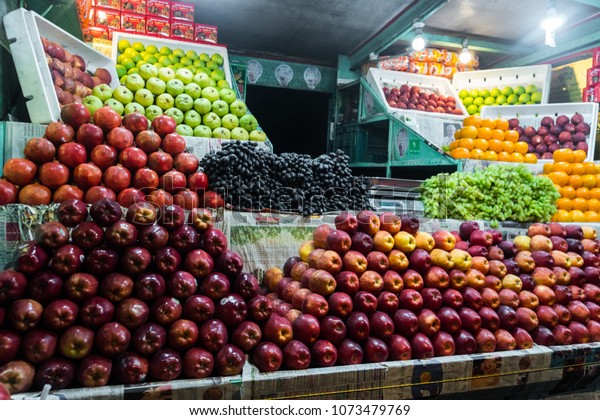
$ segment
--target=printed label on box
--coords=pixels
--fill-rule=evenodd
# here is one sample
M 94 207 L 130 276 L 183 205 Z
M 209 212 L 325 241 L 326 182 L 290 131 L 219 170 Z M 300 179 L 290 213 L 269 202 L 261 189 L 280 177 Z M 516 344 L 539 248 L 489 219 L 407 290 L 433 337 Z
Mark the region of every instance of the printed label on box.
M 146 0 L 121 0 L 121 11 L 129 13 L 141 14 L 146 15 Z
M 177 2 L 171 2 L 171 19 L 173 19 L 194 22 L 194 4 L 181 3 Z
M 593 63 L 592 61 L 592 66 L 595 67 L 600 66 L 600 48 L 597 48 L 593 50 L 592 55 Z
M 121 0 L 95 0 L 94 4 L 96 7 L 100 7 L 118 10 L 120 10 L 121 4 Z
M 170 1 L 166 0 L 146 0 L 146 12 L 147 16 L 151 16 L 163 18 L 168 19 L 170 18 L 170 5 L 171 7 Z
M 83 29 L 83 37 L 85 42 L 93 42 L 94 39 L 103 39 L 108 40 L 109 36 L 107 28 L 97 27 L 89 27 Z
M 181 22 L 171 21 L 171 37 L 189 40 L 194 40 L 194 27 L 193 23 L 185 22 Z
M 114 30 L 121 30 L 121 15 L 120 11 L 116 10 L 108 9 L 96 8 L 94 13 L 95 19 L 95 27 L 103 27 L 110 28 Z
M 146 22 L 146 28 L 147 34 L 152 35 L 163 37 L 167 37 L 167 38 L 171 36 L 171 29 L 169 20 L 152 17 L 148 16 Z
M 592 67 L 594 68 L 589 68 L 587 71 L 587 86 L 590 87 L 594 86 L 600 82 L 600 67 Z
M 194 37 L 195 41 L 200 41 L 217 43 L 217 37 L 218 27 L 209 25 L 201 24 L 195 24 L 195 35 Z
M 127 13 L 123 13 L 121 23 L 121 30 L 125 32 L 130 32 L 142 34 L 146 34 L 146 20 L 145 15 L 140 15 Z

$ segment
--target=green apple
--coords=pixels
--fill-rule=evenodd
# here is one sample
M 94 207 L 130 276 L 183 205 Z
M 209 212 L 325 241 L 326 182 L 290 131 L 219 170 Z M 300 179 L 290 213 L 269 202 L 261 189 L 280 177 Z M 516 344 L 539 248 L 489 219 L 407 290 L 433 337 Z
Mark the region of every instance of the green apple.
M 212 130 L 208 127 L 204 125 L 199 125 L 194 128 L 193 135 L 195 137 L 201 137 L 208 138 L 212 137 Z
M 184 91 L 187 94 L 195 100 L 201 97 L 201 93 L 202 89 L 199 85 L 193 82 L 186 85 Z
M 502 94 L 496 98 L 496 104 L 501 105 L 505 103 L 507 103 L 507 98 L 506 96 Z
M 518 96 L 522 95 L 522 94 L 526 93 L 526 88 L 520 85 L 518 86 L 517 86 L 513 89 L 513 93 L 517 95 Z
M 531 101 L 531 95 L 527 93 L 525 93 L 519 96 L 519 102 L 526 103 L 530 101 Z
M 140 71 L 139 72 L 140 76 L 145 80 L 147 80 L 153 77 L 157 77 L 158 75 L 158 69 L 151 64 L 150 63 L 146 63 L 139 67 Z
M 230 130 L 231 130 L 239 126 L 239 121 L 238 117 L 230 113 L 227 113 L 229 114 L 224 115 L 221 120 L 221 125 L 226 128 Z
M 219 116 L 215 113 L 214 112 L 210 112 L 206 114 L 205 114 L 202 119 L 202 124 L 206 125 L 208 127 L 212 130 L 216 128 L 221 126 L 221 120 Z
M 164 81 L 165 83 L 175 78 L 175 72 L 171 69 L 167 67 L 163 67 L 158 69 L 158 78 Z
M 542 94 L 540 91 L 536 91 L 536 92 L 531 93 L 531 101 L 533 101 L 535 103 L 541 103 L 542 98 Z
M 123 115 L 124 111 L 124 105 L 116 99 L 114 98 L 108 98 L 103 104 L 108 106 L 118 113 L 119 115 Z
M 145 117 L 151 122 L 154 118 L 163 114 L 163 111 L 159 106 L 155 105 L 150 105 L 146 110 Z
M 173 96 L 168 93 L 163 93 L 157 97 L 155 102 L 157 106 L 161 108 L 163 111 L 173 107 L 175 102 Z
M 460 90 L 462 91 L 459 91 L 458 95 L 460 99 L 463 99 L 469 96 L 469 94 L 468 90 L 464 89 Z
M 104 106 L 103 101 L 98 97 L 94 95 L 90 95 L 84 98 L 83 98 L 82 102 L 90 112 L 90 116 L 94 114 L 96 110 Z M 108 98 L 104 100 L 107 100 L 111 98 Z
M 210 71 L 215 70 L 219 68 L 219 65 L 215 62 L 211 60 L 209 60 L 206 64 L 206 68 L 210 70 Z
M 263 131 L 259 130 L 251 130 L 253 131 L 249 133 L 249 140 L 253 141 L 262 142 L 266 141 L 267 137 L 265 133 Z
M 496 101 L 495 103 L 496 99 L 494 97 L 490 96 L 488 96 L 484 101 L 484 105 L 495 105 Z
M 490 92 L 490 96 L 496 98 L 502 94 L 501 90 L 498 88 L 493 88 Z
M 210 60 L 210 56 L 206 53 L 201 53 L 198 58 L 202 61 L 205 62 L 211 61 Z
M 176 71 L 175 76 L 177 79 L 181 80 L 184 84 L 184 85 L 192 82 L 194 74 L 188 69 L 184 68 L 181 68 Z
M 145 80 L 138 74 L 134 74 L 127 75 L 127 77 L 125 85 L 128 89 L 135 93 L 138 90 L 144 88 L 145 84 Z
M 188 125 L 193 128 L 194 128 L 200 125 L 202 121 L 202 117 L 199 113 L 192 109 L 186 112 L 184 118 L 184 124 Z
M 211 136 L 211 137 L 215 138 L 226 139 L 231 139 L 232 133 L 227 129 L 223 127 L 218 127 L 214 129 L 213 130 Z
M 479 97 L 479 90 L 475 89 L 473 89 L 469 92 L 469 96 L 473 98 L 475 98 Z
M 123 75 L 125 76 L 120 77 L 119 81 L 121 85 L 124 85 L 127 78 L 127 75 Z
M 249 134 L 247 130 L 241 127 L 235 127 L 231 132 L 231 138 L 235 140 L 249 140 Z
M 183 82 L 181 80 L 177 79 L 170 79 L 166 84 L 166 89 L 167 93 L 168 93 L 174 97 L 184 92 L 184 88 L 185 86 Z
M 213 53 L 210 59 L 214 62 L 219 66 L 222 66 L 224 62 L 224 60 L 220 53 Z
M 469 106 L 469 105 L 473 104 L 474 98 L 470 96 L 466 96 L 462 101 L 462 102 L 465 106 Z
M 192 50 L 188 50 L 185 55 L 187 55 L 185 56 L 193 61 L 198 59 L 198 55 L 196 51 Z
M 211 110 L 215 113 L 220 117 L 222 117 L 229 113 L 229 108 L 228 104 L 224 101 L 219 99 L 219 100 L 214 101 L 212 104 Z
M 208 99 L 211 103 L 216 101 L 219 100 L 219 93 L 217 89 L 209 86 L 210 87 L 203 88 L 202 91 L 202 97 Z
M 473 104 L 472 104 L 467 107 L 467 113 L 468 111 L 469 115 L 472 115 L 478 112 L 479 111 L 479 107 Z
M 127 70 L 123 65 L 119 64 L 117 64 L 116 67 L 117 74 L 119 78 L 127 74 Z
M 164 114 L 169 116 L 173 118 L 177 124 L 182 124 L 184 120 L 184 113 L 180 109 L 173 107 L 171 107 L 164 112 Z
M 194 101 L 190 95 L 183 93 L 178 95 L 177 95 L 175 99 L 175 106 L 184 112 L 185 112 L 192 109 L 193 107 Z
M 219 80 L 217 83 L 217 87 L 220 89 L 227 88 L 231 88 L 231 87 L 227 81 L 223 79 L 224 80 Z
M 193 82 L 197 84 L 200 88 L 204 88 L 209 86 L 210 81 L 209 83 L 210 78 L 207 74 L 202 72 L 199 72 L 193 76 Z
M 105 84 L 99 84 L 92 89 L 92 94 L 97 97 L 103 102 L 112 97 L 113 91 L 113 90 L 109 85 Z
M 223 70 L 221 69 L 215 69 L 217 70 L 213 70 L 210 75 L 211 78 L 218 82 L 218 81 L 225 80 L 225 74 Z
M 152 92 L 150 90 L 143 88 L 135 92 L 135 96 L 134 97 L 136 102 L 145 107 L 147 107 L 153 104 L 154 102 L 154 96 Z
M 185 124 L 179 124 L 178 126 L 177 124 L 176 131 L 177 133 L 183 136 L 189 137 L 193 136 L 193 129 L 189 126 Z
M 127 115 L 136 112 L 145 115 L 146 111 L 144 107 L 140 104 L 136 102 L 132 102 L 124 106 L 124 114 Z
M 484 98 L 484 99 L 490 96 L 490 91 L 487 89 L 483 89 L 479 91 L 480 95 L 480 96 Z
M 244 102 L 240 100 L 235 100 L 237 101 L 232 102 L 229 107 L 231 113 L 239 118 L 243 117 L 247 112 L 247 107 Z
M 211 70 L 210 70 L 206 67 L 201 67 L 196 70 L 199 72 L 205 74 L 208 76 L 210 81 L 210 74 Z
M 538 90 L 536 85 L 532 84 L 531 84 L 526 87 L 526 93 L 530 94 L 537 91 Z
M 199 98 L 194 101 L 194 108 L 198 113 L 202 114 L 206 114 L 211 111 L 212 105 L 210 101 L 208 99 L 204 98 Z
M 253 115 L 249 114 L 247 114 L 240 118 L 240 119 L 239 123 L 241 128 L 245 129 L 248 133 L 249 132 L 258 128 L 258 123 L 256 119 Z
M 484 98 L 480 96 L 473 100 L 473 104 L 479 106 L 483 105 L 484 101 Z
M 127 73 L 128 75 L 133 74 L 139 74 L 139 69 L 135 67 L 130 69 L 129 69 Z
M 519 95 L 515 93 L 513 93 L 507 97 L 507 103 L 513 105 L 511 104 L 516 104 L 519 100 Z
M 514 93 L 513 89 L 509 86 L 502 88 L 502 95 L 506 96 L 507 97 Z
M 221 100 L 225 101 L 228 105 L 232 103 L 237 99 L 236 96 L 235 92 L 231 89 L 227 88 L 223 88 L 219 90 L 219 96 Z
M 134 97 L 134 95 L 132 91 L 125 86 L 119 86 L 113 90 L 113 92 L 112 97 L 120 102 L 125 105 L 133 101 Z
M 209 87 L 211 87 L 216 88 L 217 86 L 217 82 L 212 78 L 210 78 L 209 81 Z
M 166 83 L 162 80 L 157 77 L 152 77 L 147 80 L 146 84 L 146 88 L 151 91 L 154 95 L 159 95 L 165 92 L 166 90 Z

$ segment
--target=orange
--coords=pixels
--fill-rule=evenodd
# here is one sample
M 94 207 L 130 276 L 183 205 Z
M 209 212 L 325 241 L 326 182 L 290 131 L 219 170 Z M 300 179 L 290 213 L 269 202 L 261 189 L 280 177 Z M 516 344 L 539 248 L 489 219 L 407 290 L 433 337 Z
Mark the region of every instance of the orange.
M 524 156 L 524 162 L 530 164 L 536 164 L 538 160 L 537 156 L 535 154 L 531 153 L 526 153 Z
M 503 151 L 504 145 L 503 147 L 503 142 L 498 140 L 493 139 L 488 141 L 488 150 L 495 151 L 493 152 L 499 153 Z
M 556 190 L 556 191 L 560 191 L 561 187 L 561 186 L 557 184 L 553 184 L 553 185 Z
M 478 149 L 472 149 L 470 153 L 470 158 L 479 160 L 483 159 L 484 153 L 482 150 Z
M 576 197 L 576 191 L 572 186 L 568 185 L 565 186 L 560 189 L 561 198 L 562 197 L 572 199 Z
M 515 149 L 515 143 L 514 143 L 507 141 L 503 141 L 503 151 L 507 152 L 508 153 L 513 153 Z
M 572 171 L 571 164 L 567 162 L 555 162 L 553 166 L 554 170 L 554 171 L 563 172 L 569 175 L 570 175 Z
M 554 172 L 554 163 L 545 163 L 543 166 L 543 172 L 547 174 L 548 173 Z
M 454 135 L 454 139 L 457 140 L 461 138 L 462 137 L 463 137 L 461 133 L 463 131 L 460 129 L 456 131 L 455 131 Z
M 466 117 L 463 121 L 463 125 L 465 126 L 469 126 L 480 127 L 482 121 L 480 116 L 476 115 L 471 115 L 473 116 Z
M 457 140 L 454 141 L 449 144 L 449 150 L 451 151 L 457 148 L 458 146 L 459 148 L 459 141 Z
M 481 122 L 481 127 L 486 127 L 491 129 L 492 130 L 496 128 L 496 120 L 488 119 L 482 119 Z
M 569 178 L 569 185 L 576 189 L 582 186 L 582 180 L 580 175 L 570 175 Z
M 509 129 L 509 124 L 508 120 L 502 119 L 503 118 L 499 118 L 495 120 L 496 124 L 496 128 L 501 130 L 505 131 Z
M 460 131 L 461 137 L 466 138 L 470 138 L 474 139 L 477 138 L 478 128 L 474 126 L 464 126 Z
M 585 172 L 585 168 L 582 163 L 572 163 L 571 166 L 571 173 L 574 175 L 583 175 Z
M 578 210 L 572 210 L 570 213 L 572 221 L 573 222 L 584 222 L 586 221 L 585 216 L 583 212 Z
M 587 206 L 587 200 L 586 200 L 582 198 L 575 198 L 571 200 L 572 211 L 573 210 L 586 211 L 588 207 Z
M 556 203 L 558 209 L 571 210 L 572 208 L 572 204 L 570 199 L 561 197 L 561 198 L 558 199 Z
M 553 153 L 553 160 L 556 162 L 573 162 L 574 156 L 574 152 L 570 149 L 559 149 L 554 152 Z
M 596 164 L 593 162 L 583 162 L 583 163 L 585 170 L 585 174 L 590 174 L 594 175 L 597 173 Z
M 510 153 L 504 151 L 499 153 L 498 154 L 498 160 L 501 161 L 505 162 L 509 162 L 511 161 L 511 157 Z
M 566 174 L 562 172 L 553 172 L 549 174 L 548 173 L 548 178 L 550 178 L 554 184 L 558 185 L 561 187 L 566 186 L 569 181 L 569 176 Z
M 600 187 L 596 187 L 591 189 L 590 190 L 590 198 L 592 199 L 596 199 L 600 200 Z
M 457 147 L 459 148 L 454 149 L 450 154 L 452 157 L 458 159 L 469 158 L 470 154 L 470 150 L 461 147 Z
M 524 156 L 522 153 L 514 152 L 512 153 L 511 154 L 511 161 L 514 162 L 523 163 L 525 160 Z
M 587 153 L 585 151 L 581 150 L 577 150 L 573 151 L 573 162 L 580 163 L 584 162 L 585 158 L 587 157 Z
M 488 148 L 489 146 L 488 141 L 484 139 L 475 139 L 475 148 L 479 149 L 485 152 Z
M 588 222 L 596 222 L 600 221 L 600 215 L 595 211 L 587 211 L 584 213 L 585 221 Z
M 483 159 L 492 161 L 496 161 L 498 160 L 498 156 L 496 152 L 489 150 L 485 152 L 484 153 L 484 157 Z
M 592 199 L 587 200 L 587 206 L 589 210 L 597 212 L 600 212 L 600 200 L 592 198 Z
M 506 130 L 504 136 L 506 141 L 516 142 L 519 140 L 520 136 L 518 132 L 514 130 Z
M 528 152 L 528 144 L 524 142 L 516 142 L 515 145 L 515 149 L 514 147 L 515 152 L 520 153 L 524 155 Z
M 482 138 L 488 140 L 492 137 L 492 130 L 488 127 L 480 127 L 478 130 L 477 136 L 478 138 Z
M 572 220 L 571 213 L 568 211 L 559 209 L 555 215 L 556 216 L 555 220 L 558 222 L 572 222 Z
M 590 189 L 594 188 L 596 185 L 596 175 L 588 174 L 586 174 L 582 176 L 582 183 L 583 187 Z
M 589 194 L 589 189 L 585 187 L 581 187 L 576 190 L 576 197 L 578 198 L 582 198 L 586 200 L 589 198 L 590 192 Z
M 600 186 L 600 173 L 598 174 L 596 174 L 596 185 Z
M 492 130 L 492 138 L 500 140 L 504 140 L 505 138 L 505 132 L 501 130 L 497 129 L 493 129 L 495 130 Z
M 463 138 L 459 140 L 459 146 L 460 148 L 464 148 L 470 151 L 471 150 L 475 147 L 475 143 L 474 139 L 470 138 Z

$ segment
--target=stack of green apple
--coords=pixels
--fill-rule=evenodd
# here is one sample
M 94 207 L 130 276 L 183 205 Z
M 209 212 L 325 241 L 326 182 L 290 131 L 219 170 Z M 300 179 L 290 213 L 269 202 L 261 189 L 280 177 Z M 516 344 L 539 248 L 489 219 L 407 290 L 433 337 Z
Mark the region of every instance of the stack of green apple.
M 470 115 L 479 114 L 482 106 L 537 104 L 541 103 L 542 96 L 542 92 L 538 89 L 536 85 L 531 84 L 527 86 L 520 86 L 512 87 L 508 86 L 501 88 L 496 87 L 491 89 L 473 89 L 469 91 L 465 89 L 461 90 L 458 95 Z

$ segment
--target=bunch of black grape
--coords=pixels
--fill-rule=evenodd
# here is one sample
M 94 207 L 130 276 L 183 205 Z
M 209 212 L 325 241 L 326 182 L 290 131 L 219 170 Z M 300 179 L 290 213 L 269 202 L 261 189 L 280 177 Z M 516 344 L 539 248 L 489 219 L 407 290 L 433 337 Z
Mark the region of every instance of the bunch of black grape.
M 256 210 L 268 209 L 298 213 L 306 216 L 333 211 L 366 209 L 370 207 L 366 195 L 364 180 L 353 176 L 348 165 L 349 158 L 341 151 L 322 155 L 313 160 L 309 155 L 286 153 L 277 155 L 256 147 L 255 142 L 232 142 L 224 145 L 222 150 L 206 155 L 200 163 L 210 179 L 210 189 L 222 194 L 227 204 L 239 210 L 249 209 Z

